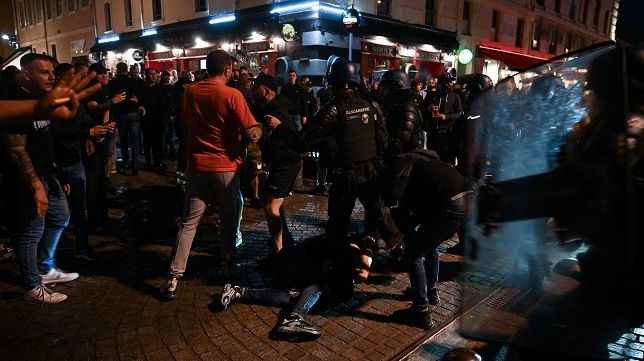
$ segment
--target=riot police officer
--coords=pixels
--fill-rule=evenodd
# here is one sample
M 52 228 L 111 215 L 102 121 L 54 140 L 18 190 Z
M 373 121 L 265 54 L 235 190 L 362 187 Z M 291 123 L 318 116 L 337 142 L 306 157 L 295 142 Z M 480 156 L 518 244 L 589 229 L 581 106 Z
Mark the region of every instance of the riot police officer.
M 335 242 L 344 242 L 350 230 L 351 215 L 357 197 L 365 208 L 367 219 L 367 232 L 371 235 L 377 235 L 377 230 L 382 221 L 382 203 L 379 195 L 377 178 L 382 169 L 384 152 L 387 144 L 387 132 L 382 119 L 370 103 L 349 87 L 351 72 L 349 65 L 341 59 L 333 64 L 327 79 L 333 93 L 333 100 L 323 106 L 310 124 L 304 130 L 310 144 L 317 144 L 329 137 L 335 140 L 336 150 L 335 162 L 332 171 L 332 186 L 329 193 L 328 210 L 328 220 L 326 230 L 328 239 Z
M 388 132 L 391 137 L 389 143 L 387 154 L 389 158 L 406 151 L 402 146 L 424 147 L 426 135 L 422 133 L 423 118 L 421 113 L 416 104 L 413 93 L 409 87 L 408 79 L 405 73 L 399 70 L 389 70 L 383 76 L 380 83 L 381 98 L 383 99 L 383 111 Z

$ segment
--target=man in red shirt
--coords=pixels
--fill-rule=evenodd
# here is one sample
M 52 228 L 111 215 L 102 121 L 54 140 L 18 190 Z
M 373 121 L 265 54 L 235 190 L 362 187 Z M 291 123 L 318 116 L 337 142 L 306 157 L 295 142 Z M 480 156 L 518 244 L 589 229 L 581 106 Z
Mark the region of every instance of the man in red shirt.
M 224 271 L 231 271 L 232 261 L 242 208 L 239 177 L 238 171 L 242 162 L 243 153 L 242 136 L 248 137 L 251 142 L 257 142 L 262 134 L 261 128 L 252 115 L 242 93 L 238 90 L 226 85 L 232 74 L 232 59 L 229 54 L 222 50 L 217 50 L 208 54 L 206 62 L 209 77 L 187 88 L 183 99 L 182 118 L 185 122 L 187 137 L 189 188 L 187 192 L 183 218 L 179 227 L 176 246 L 173 251 L 168 280 L 160 288 L 161 299 L 168 300 L 176 299 L 176 290 L 179 278 L 184 274 L 190 249 L 200 220 L 206 208 L 207 200 L 214 199 L 220 210 Z

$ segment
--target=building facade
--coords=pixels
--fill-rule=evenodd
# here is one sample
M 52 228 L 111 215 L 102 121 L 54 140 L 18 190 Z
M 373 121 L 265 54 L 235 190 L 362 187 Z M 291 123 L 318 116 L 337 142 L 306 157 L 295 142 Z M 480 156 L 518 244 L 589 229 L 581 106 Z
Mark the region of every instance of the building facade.
M 5 1 L 7 2 L 0 2 L 0 59 L 1 59 L 5 59 L 16 49 L 10 45 L 10 41 L 15 34 L 15 28 L 13 18 L 13 10 L 11 2 Z M 2 61 L 0 60 L 0 64 Z
M 145 66 L 159 69 L 196 70 L 202 67 L 205 54 L 215 48 L 223 48 L 233 53 L 256 72 L 263 71 L 277 75 L 283 74 L 291 67 L 313 78 L 314 82 L 320 82 L 334 55 L 349 56 L 358 64 L 363 74 L 381 73 L 389 68 L 402 68 L 427 74 L 442 72 L 445 66 L 442 54 L 449 54 L 457 48 L 456 33 L 423 25 L 424 5 L 412 0 L 401 0 L 389 15 L 382 12 L 382 2 L 377 0 L 358 0 L 352 5 L 361 12 L 360 19 L 355 19 L 357 29 L 349 34 L 342 21 L 349 2 L 343 1 L 296 0 L 277 2 L 262 0 L 213 1 L 207 0 L 186 1 L 182 0 L 96 0 L 97 51 L 110 67 L 117 61 L 134 62 L 145 62 Z
M 457 32 L 459 37 L 460 49 L 469 49 L 473 55 L 472 61 L 466 64 L 460 64 L 459 73 L 481 72 L 487 74 L 495 81 L 541 60 L 606 41 L 615 39 L 615 30 L 619 9 L 619 0 L 426 0 L 426 22 L 440 28 Z
M 49 54 L 61 62 L 88 61 L 91 48 L 94 44 L 96 36 L 94 24 L 94 18 L 93 1 L 89 0 L 12 0 L 15 10 L 14 14 L 18 41 L 21 47 L 31 47 L 33 52 Z

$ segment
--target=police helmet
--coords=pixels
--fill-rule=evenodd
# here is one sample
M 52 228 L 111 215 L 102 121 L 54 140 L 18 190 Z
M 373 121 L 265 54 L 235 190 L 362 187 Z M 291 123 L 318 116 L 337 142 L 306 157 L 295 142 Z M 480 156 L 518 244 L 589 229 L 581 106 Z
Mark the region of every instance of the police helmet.
M 409 89 L 409 81 L 407 75 L 403 71 L 399 70 L 387 70 L 383 75 L 380 81 L 380 86 L 392 89 Z
M 336 59 L 331 66 L 330 71 L 327 77 L 327 80 L 330 85 L 334 87 L 344 87 L 348 84 L 352 77 L 351 70 L 348 63 L 342 58 Z
M 456 81 L 456 77 L 451 73 L 449 72 L 445 72 L 438 77 L 438 83 L 443 86 L 451 84 L 455 82 Z

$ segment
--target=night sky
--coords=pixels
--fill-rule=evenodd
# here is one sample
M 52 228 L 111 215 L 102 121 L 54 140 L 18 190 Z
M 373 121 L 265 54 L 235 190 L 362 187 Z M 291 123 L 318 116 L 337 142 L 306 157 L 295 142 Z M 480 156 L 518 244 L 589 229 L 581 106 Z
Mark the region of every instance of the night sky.
M 621 0 L 619 13 L 620 13 L 617 30 L 617 38 L 630 43 L 635 44 L 644 42 L 644 27 L 642 24 L 644 21 L 644 0 Z

